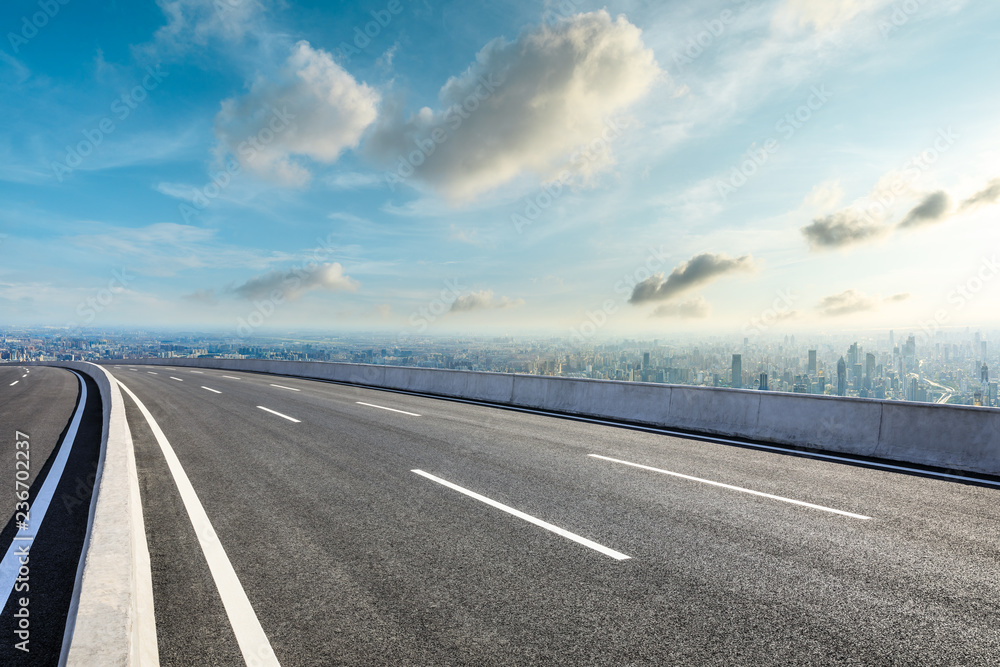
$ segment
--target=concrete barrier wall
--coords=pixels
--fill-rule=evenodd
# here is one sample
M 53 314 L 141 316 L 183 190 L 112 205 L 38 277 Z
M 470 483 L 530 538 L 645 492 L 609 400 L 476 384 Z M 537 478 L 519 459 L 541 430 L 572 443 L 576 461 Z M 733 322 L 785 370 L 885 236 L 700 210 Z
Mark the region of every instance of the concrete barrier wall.
M 1000 476 L 1000 411 L 990 409 L 758 391 L 538 376 L 340 363 L 202 359 L 155 359 L 114 363 L 207 367 L 259 372 L 336 381 L 367 386 L 486 401 L 499 404 L 580 415 L 726 437 Z
M 31 363 L 21 365 L 40 366 L 56 366 L 74 370 L 93 379 L 99 389 L 103 413 L 101 452 L 88 520 L 88 528 L 66 624 L 60 665 L 121 665 L 154 666 L 159 665 L 152 591 L 150 561 L 144 527 L 132 438 L 127 423 L 124 404 L 118 385 L 106 370 L 94 364 L 78 362 Z

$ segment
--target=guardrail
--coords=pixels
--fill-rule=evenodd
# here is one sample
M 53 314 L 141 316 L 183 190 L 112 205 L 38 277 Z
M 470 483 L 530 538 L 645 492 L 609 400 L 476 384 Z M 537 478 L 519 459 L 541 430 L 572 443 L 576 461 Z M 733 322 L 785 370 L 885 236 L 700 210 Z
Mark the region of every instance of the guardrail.
M 1000 476 L 1000 409 L 716 388 L 527 375 L 341 363 L 256 360 L 169 358 L 117 361 L 108 363 L 184 366 L 254 372 L 331 381 L 537 409 L 779 445 L 926 466 L 946 470 Z

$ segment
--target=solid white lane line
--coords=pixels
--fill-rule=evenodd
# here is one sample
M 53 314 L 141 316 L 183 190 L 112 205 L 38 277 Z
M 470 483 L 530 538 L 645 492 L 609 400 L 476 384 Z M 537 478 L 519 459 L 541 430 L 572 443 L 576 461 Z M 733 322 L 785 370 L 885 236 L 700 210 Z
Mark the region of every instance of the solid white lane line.
M 293 391 L 297 391 L 295 392 L 302 391 L 299 389 L 285 386 L 276 384 L 270 384 L 270 386 L 283 389 Z
M 220 377 L 229 379 L 233 379 L 238 380 L 242 378 L 240 378 L 232 376 L 224 375 Z
M 62 476 L 79 428 L 86 405 L 87 395 L 86 383 L 81 375 L 71 371 L 77 376 L 80 384 L 79 401 L 69 427 L 41 487 L 30 505 L 24 525 L 18 529 L 0 564 L 0 608 L 6 605 L 18 577 L 22 558 L 26 564 L 30 559 L 28 555 L 34 540 L 44 520 L 57 486 Z
M 545 529 L 618 560 L 628 560 L 629 556 L 599 544 L 508 506 L 471 491 L 418 469 L 410 471 L 482 502 Z
M 218 390 L 213 389 L 206 386 L 202 386 L 201 388 L 217 394 L 221 394 L 222 392 Z
M 133 399 L 149 425 L 159 445 L 170 470 L 209 566 L 244 658 L 248 665 L 279 665 L 269 641 L 264 631 L 200 500 L 172 447 L 149 411 L 133 392 L 119 381 L 120 388 Z
M 183 382 L 183 379 L 172 376 L 168 376 L 170 377 L 170 379 L 178 381 Z
M 296 419 L 284 414 L 262 406 L 256 406 L 260 409 L 295 423 L 300 423 L 300 420 Z
M 771 494 L 765 493 L 723 483 L 708 480 L 648 466 L 590 453 L 590 457 L 617 463 L 693 481 L 744 493 L 819 510 L 862 520 L 870 520 L 871 517 L 835 509 Z
M 17 380 L 13 382 L 8 386 L 13 386 L 19 383 L 19 380 Z
M 357 404 L 380 409 L 391 411 L 412 416 L 418 417 L 422 416 L 419 414 L 405 411 L 386 407 L 363 402 L 356 401 Z

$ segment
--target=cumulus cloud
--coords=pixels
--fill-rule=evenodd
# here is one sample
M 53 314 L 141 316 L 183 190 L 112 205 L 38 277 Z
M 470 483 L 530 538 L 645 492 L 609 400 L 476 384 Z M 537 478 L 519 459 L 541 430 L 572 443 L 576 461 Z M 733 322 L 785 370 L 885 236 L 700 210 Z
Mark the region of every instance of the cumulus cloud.
M 826 297 L 819 303 L 819 308 L 825 316 L 836 317 L 874 310 L 882 303 L 896 303 L 908 300 L 912 296 L 908 293 L 898 293 L 883 300 L 878 296 L 869 296 L 857 290 L 851 289 L 838 294 Z
M 899 224 L 899 228 L 911 228 L 934 223 L 940 221 L 945 218 L 951 206 L 951 199 L 945 191 L 937 191 L 927 195 L 924 200 L 910 211 Z
M 284 298 L 295 299 L 311 291 L 355 291 L 359 283 L 343 273 L 343 267 L 337 262 L 316 265 L 310 268 L 286 271 L 273 271 L 257 276 L 238 286 L 229 289 L 233 294 L 250 300 L 271 298 L 276 291 Z
M 451 306 L 450 312 L 465 312 L 477 310 L 501 309 L 525 304 L 523 299 L 511 299 L 505 296 L 498 299 L 494 299 L 494 294 L 492 290 L 482 290 L 480 291 L 458 296 Z
M 962 211 L 996 203 L 1000 198 L 1000 177 L 991 181 L 986 188 L 980 191 L 963 201 L 960 207 Z
M 703 253 L 678 266 L 665 279 L 663 273 L 658 273 L 637 284 L 634 288 L 629 302 L 633 304 L 666 300 L 682 292 L 714 280 L 728 273 L 739 271 L 751 271 L 755 268 L 751 255 L 745 255 L 738 258 L 731 258 L 723 254 Z
M 664 304 L 656 308 L 651 315 L 653 317 L 663 317 L 687 319 L 698 319 L 707 318 L 711 312 L 710 306 L 704 298 L 700 296 L 693 299 L 681 302 Z
M 362 134 L 376 119 L 379 96 L 375 90 L 357 81 L 335 62 L 328 52 L 314 48 L 307 42 L 301 41 L 292 47 L 290 55 L 280 72 L 272 76 L 259 76 L 245 96 L 224 100 L 215 121 L 215 133 L 223 149 L 234 156 L 240 164 L 264 178 L 286 186 L 302 186 L 310 180 L 311 174 L 302 157 L 330 164 L 345 150 L 357 147 Z
M 812 250 L 822 250 L 842 247 L 867 241 L 875 238 L 883 232 L 882 226 L 872 223 L 869 219 L 853 209 L 845 209 L 823 217 L 815 218 L 811 224 L 804 227 L 800 230 L 807 240 Z
M 621 130 L 609 126 L 609 121 L 646 95 L 663 74 L 652 53 L 643 43 L 641 31 L 623 16 L 614 19 L 604 10 L 578 15 L 525 31 L 513 43 L 499 37 L 485 46 L 464 73 L 451 77 L 439 92 L 439 109 L 424 108 L 408 119 L 398 110 L 385 114 L 366 146 L 372 157 L 388 165 L 401 180 L 412 177 L 455 200 L 463 200 L 495 188 L 528 171 L 551 181 L 565 169 L 571 177 L 585 179 L 614 163 L 609 141 Z M 594 150 L 579 151 L 596 143 Z

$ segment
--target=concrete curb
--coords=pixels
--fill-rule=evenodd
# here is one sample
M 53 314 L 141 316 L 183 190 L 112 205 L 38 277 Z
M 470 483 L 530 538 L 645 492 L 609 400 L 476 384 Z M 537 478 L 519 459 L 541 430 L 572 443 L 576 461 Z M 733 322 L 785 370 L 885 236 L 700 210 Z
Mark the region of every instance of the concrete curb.
M 100 391 L 103 413 L 101 453 L 90 509 L 88 528 L 64 635 L 61 665 L 154 666 L 159 665 L 153 604 L 150 559 L 146 540 L 132 439 L 125 415 L 125 406 L 116 380 L 107 370 L 94 364 L 82 362 L 33 363 L 23 365 L 64 367 L 85 374 L 94 380 Z
M 744 440 L 1000 477 L 1000 413 L 997 409 L 731 389 L 452 370 L 340 363 L 218 359 L 157 358 L 108 362 L 124 365 L 144 364 L 249 371 L 304 378 L 327 380 L 558 412 Z

